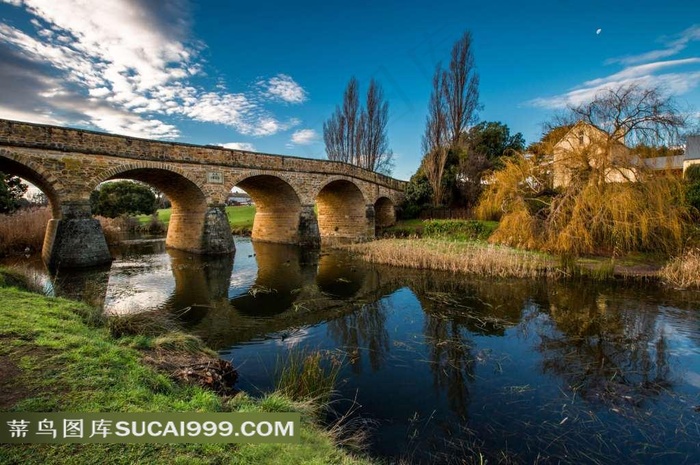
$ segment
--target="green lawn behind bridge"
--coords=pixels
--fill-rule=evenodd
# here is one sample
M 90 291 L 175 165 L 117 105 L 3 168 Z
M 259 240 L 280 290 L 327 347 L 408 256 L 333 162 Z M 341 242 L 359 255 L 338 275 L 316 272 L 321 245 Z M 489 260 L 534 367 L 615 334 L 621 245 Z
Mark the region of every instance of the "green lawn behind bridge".
M 255 213 L 255 205 L 243 205 L 241 206 L 227 206 L 225 210 L 231 227 L 232 231 L 237 232 L 244 233 L 252 230 Z M 171 208 L 161 209 L 157 210 L 158 219 L 165 224 L 169 223 L 171 215 Z M 142 224 L 146 224 L 151 220 L 151 216 L 147 215 L 140 215 L 136 217 Z

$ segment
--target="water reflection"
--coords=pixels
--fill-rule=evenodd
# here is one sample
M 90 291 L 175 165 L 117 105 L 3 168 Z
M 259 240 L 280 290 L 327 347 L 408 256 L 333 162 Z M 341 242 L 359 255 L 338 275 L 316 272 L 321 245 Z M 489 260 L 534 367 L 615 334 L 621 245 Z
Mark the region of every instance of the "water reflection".
M 360 414 L 378 421 L 371 449 L 374 454 L 409 463 L 465 463 L 476 449 L 489 461 L 564 463 L 656 462 L 700 463 L 698 419 L 700 396 L 700 295 L 625 285 L 467 278 L 450 274 L 372 266 L 339 252 L 307 252 L 296 247 L 251 242 L 238 239 L 236 256 L 205 257 L 163 249 L 162 242 L 137 243 L 120 251 L 110 270 L 52 278 L 58 295 L 96 294 L 108 311 L 139 311 L 156 308 L 180 315 L 184 329 L 195 333 L 239 367 L 242 388 L 254 394 L 272 387 L 274 368 L 280 354 L 293 348 L 341 352 L 347 361 L 338 388 L 341 398 L 354 399 L 361 405 Z
M 556 285 L 549 286 L 549 313 L 552 325 L 542 331 L 540 349 L 543 354 L 543 369 L 565 379 L 569 387 L 584 398 L 614 404 L 638 405 L 653 396 L 671 388 L 672 384 L 666 328 L 658 326 L 658 304 L 637 300 L 632 301 L 629 290 L 622 288 L 597 288 L 585 283 L 575 288 Z
M 234 310 L 245 316 L 258 317 L 269 317 L 280 314 L 291 309 L 305 285 L 305 281 L 313 279 L 316 263 L 315 257 L 303 254 L 301 248 L 282 244 L 260 243 L 253 243 L 258 270 L 254 285 L 244 294 L 235 297 L 230 301 Z
M 168 254 L 171 258 L 172 272 L 175 284 L 173 291 L 160 307 L 177 314 L 182 320 L 185 325 L 195 325 L 205 318 L 210 309 L 222 305 L 226 300 L 228 296 L 231 275 L 234 259 L 234 255 L 220 255 L 207 257 L 169 249 Z
M 362 370 L 362 358 L 366 357 L 373 372 L 381 369 L 390 351 L 390 337 L 386 328 L 387 312 L 387 304 L 382 301 L 376 301 L 365 305 L 360 309 L 352 313 L 338 317 L 328 322 L 328 333 L 347 356 L 347 360 L 355 374 L 359 374 Z

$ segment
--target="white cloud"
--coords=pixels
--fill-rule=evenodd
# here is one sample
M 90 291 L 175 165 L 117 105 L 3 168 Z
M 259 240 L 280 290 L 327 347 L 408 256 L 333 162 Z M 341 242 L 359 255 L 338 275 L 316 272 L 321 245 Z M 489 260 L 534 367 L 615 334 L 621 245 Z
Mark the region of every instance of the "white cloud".
M 61 124 L 62 120 L 58 119 L 50 113 L 46 112 L 39 112 L 30 110 L 28 111 L 0 105 L 0 114 L 4 118 L 19 121 L 31 122 L 43 124 L 56 125 Z
M 51 76 L 60 80 L 63 88 L 71 87 L 76 109 L 85 107 L 91 111 L 70 118 L 56 100 L 58 93 L 50 89 L 43 89 L 41 106 L 55 114 L 54 122 L 73 123 L 78 119 L 105 130 L 132 134 L 139 131 L 143 137 L 175 137 L 179 134 L 175 127 L 159 120 L 168 116 L 180 116 L 203 122 L 226 125 L 245 135 L 266 136 L 291 128 L 298 123 L 294 120 L 281 122 L 263 106 L 265 98 L 293 103 L 306 101 L 306 92 L 289 76 L 280 74 L 264 82 L 264 88 L 242 93 L 228 92 L 223 84 L 212 91 L 197 86 L 191 80 L 205 74 L 197 52 L 201 45 L 188 43 L 187 11 L 180 0 L 153 3 L 128 0 L 114 0 L 107 2 L 91 2 L 88 8 L 83 0 L 3 0 L 13 5 L 22 7 L 33 16 L 30 24 L 36 29 L 31 33 L 0 22 L 0 49 L 5 47 L 27 63 L 52 69 Z M 8 110 L 1 115 L 8 117 L 13 112 L 29 113 L 33 108 L 23 108 L 20 99 L 14 99 L 12 108 L 5 103 L 0 95 L 0 107 Z M 100 111 L 93 110 L 98 102 Z
M 694 25 L 679 34 L 674 38 L 665 40 L 666 48 L 654 50 L 636 55 L 630 55 L 611 59 L 606 63 L 620 63 L 624 65 L 631 65 L 644 62 L 657 60 L 678 54 L 686 48 L 690 42 L 700 40 L 700 25 Z
M 309 145 L 315 142 L 319 137 L 315 130 L 311 129 L 302 129 L 294 132 L 291 138 L 291 143 L 298 145 Z
M 229 149 L 235 150 L 252 151 L 256 151 L 255 147 L 252 143 L 242 142 L 232 142 L 228 143 L 218 144 L 220 146 Z
M 657 71 L 667 68 L 692 64 L 700 64 L 700 58 L 689 58 L 689 59 L 662 61 L 633 66 L 628 67 L 619 72 L 603 78 L 591 80 L 584 82 L 583 86 L 588 87 L 593 87 L 598 86 L 607 82 L 621 81 L 625 81 L 653 75 Z
M 169 138 L 175 138 L 179 136 L 179 132 L 175 126 L 163 122 L 156 119 L 145 119 L 140 116 L 106 107 L 98 107 L 93 109 L 85 109 L 84 114 L 90 118 L 90 122 L 101 129 L 111 133 L 116 133 L 136 137 Z
M 626 85 L 634 84 L 649 88 L 658 87 L 663 89 L 672 95 L 682 95 L 700 85 L 700 67 L 696 66 L 692 70 L 685 72 L 655 74 L 658 70 L 685 65 L 700 65 L 700 58 L 693 58 L 689 59 L 666 61 L 628 67 L 619 72 L 600 78 L 584 82 L 581 86 L 562 94 L 549 97 L 542 97 L 531 100 L 526 103 L 536 107 L 557 109 L 571 105 L 575 106 L 593 100 L 596 95 L 604 91 Z
M 264 94 L 273 99 L 281 100 L 288 103 L 302 103 L 307 100 L 307 92 L 289 76 L 284 74 L 279 74 L 266 81 L 258 82 L 265 90 Z

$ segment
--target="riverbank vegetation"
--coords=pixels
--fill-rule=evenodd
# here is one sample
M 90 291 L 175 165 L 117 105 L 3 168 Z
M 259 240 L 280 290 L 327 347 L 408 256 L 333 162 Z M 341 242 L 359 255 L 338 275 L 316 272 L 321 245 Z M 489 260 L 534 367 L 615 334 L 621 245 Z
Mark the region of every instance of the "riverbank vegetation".
M 0 214 L 0 257 L 27 253 L 32 254 L 41 252 L 48 221 L 52 218 L 51 209 L 47 206 L 20 209 L 8 214 Z M 112 218 L 100 216 L 96 217 L 101 223 L 108 244 L 115 244 L 124 238 L 126 234 L 142 234 L 163 235 L 167 233 L 167 229 L 171 214 L 171 208 L 157 210 L 154 214 L 133 216 L 123 215 Z M 226 212 L 232 233 L 239 235 L 251 235 L 255 213 L 255 205 L 249 206 L 226 206 Z
M 293 463 L 370 463 L 364 459 L 355 457 L 337 447 L 332 433 L 317 426 L 307 403 L 297 402 L 280 393 L 273 393 L 256 400 L 244 394 L 225 397 L 199 386 L 176 382 L 168 373 L 159 372 L 147 359 L 176 356 L 178 352 L 153 344 L 154 338 L 146 336 L 115 338 L 95 314 L 100 311 L 74 301 L 46 297 L 20 289 L 24 286 L 20 275 L 0 270 L 0 370 L 4 374 L 0 380 L 0 409 L 4 411 L 153 412 L 300 411 L 302 415 L 301 444 L 223 444 L 201 445 L 196 444 L 70 445 L 27 444 L 7 445 L 0 449 L 0 463 L 56 463 L 241 463 L 270 464 Z M 147 347 L 148 351 L 136 350 L 136 346 Z
M 464 218 L 496 221 L 480 239 L 488 238 L 488 243 L 552 255 L 549 262 L 559 262 L 563 275 L 593 274 L 598 278 L 622 274 L 638 277 L 659 277 L 675 286 L 693 286 L 693 255 L 686 252 L 698 246 L 697 233 L 699 176 L 692 167 L 684 176 L 667 159 L 653 158 L 677 153 L 686 121 L 673 100 L 659 89 L 628 85 L 602 91 L 587 102 L 573 106 L 553 119 L 541 140 L 525 148 L 522 137 L 511 138 L 506 126 L 495 123 L 481 123 L 455 130 L 449 125 L 455 104 L 459 108 L 461 94 L 446 84 L 451 72 L 469 73 L 470 65 L 459 60 L 455 45 L 449 71 L 437 71 L 425 130 L 423 163 L 407 185 L 401 220 L 417 217 L 429 218 L 432 212 L 460 213 Z M 358 246 L 363 256 L 385 263 L 416 262 L 416 267 L 479 269 L 479 265 L 447 265 L 447 258 L 433 254 L 436 244 L 414 239 L 412 244 L 404 247 L 390 242 L 375 246 Z M 429 237 L 462 241 L 469 237 L 449 227 L 459 224 L 400 223 L 384 232 L 385 237 Z M 480 252 L 465 255 L 479 262 L 492 251 L 482 245 L 472 247 Z M 638 261 L 640 256 L 648 258 L 647 262 L 621 266 L 622 262 Z M 441 246 L 444 251 L 455 249 L 454 245 L 446 243 Z M 661 275 L 658 270 L 669 260 L 669 264 Z M 461 262 L 456 256 L 451 262 Z
M 681 289 L 691 288 L 700 289 L 700 249 L 693 249 L 680 256 L 673 258 L 667 265 L 663 267 L 660 273 L 661 278 L 669 285 Z
M 16 254 L 41 252 L 47 223 L 51 217 L 51 210 L 47 207 L 41 207 L 37 208 L 25 209 L 18 210 L 12 213 L 0 215 L 0 257 Z
M 556 260 L 543 254 L 518 250 L 513 248 L 472 241 L 459 241 L 429 238 L 414 238 L 409 240 L 401 239 L 384 239 L 366 243 L 350 245 L 346 247 L 370 262 L 395 266 L 477 274 L 490 277 L 505 277 L 536 278 L 546 276 L 553 276 L 557 273 Z

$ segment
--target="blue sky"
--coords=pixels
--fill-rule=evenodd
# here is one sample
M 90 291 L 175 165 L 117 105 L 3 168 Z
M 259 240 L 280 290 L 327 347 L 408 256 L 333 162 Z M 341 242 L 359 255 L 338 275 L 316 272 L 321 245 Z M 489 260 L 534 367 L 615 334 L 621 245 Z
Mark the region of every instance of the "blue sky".
M 325 159 L 322 137 L 322 122 L 330 116 L 351 76 L 357 76 L 363 91 L 373 76 L 383 85 L 390 107 L 388 134 L 396 158 L 395 177 L 406 179 L 417 170 L 433 70 L 439 61 L 448 61 L 451 46 L 466 29 L 472 31 L 475 60 L 481 79 L 481 120 L 505 122 L 513 132 L 522 132 L 528 143 L 540 138 L 543 123 L 568 104 L 584 101 L 607 87 L 630 82 L 663 86 L 697 122 L 700 110 L 700 1 L 592 1 L 584 3 L 567 0 L 542 2 L 498 1 L 435 1 L 429 2 L 369 1 L 340 2 L 326 1 L 282 2 L 115 0 L 0 0 L 0 117 L 198 144 L 217 144 L 273 153 Z

